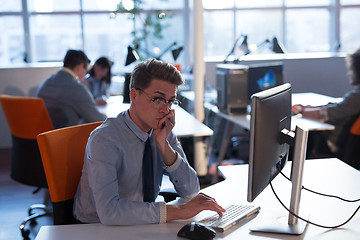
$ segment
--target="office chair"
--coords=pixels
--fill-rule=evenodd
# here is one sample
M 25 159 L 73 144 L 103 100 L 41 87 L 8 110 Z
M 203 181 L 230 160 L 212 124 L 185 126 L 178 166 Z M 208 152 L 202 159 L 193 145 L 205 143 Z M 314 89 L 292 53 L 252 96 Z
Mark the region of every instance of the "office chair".
M 28 211 L 28 217 L 25 218 L 20 225 L 21 233 L 24 239 L 28 239 L 30 231 L 25 229 L 25 224 L 30 221 L 31 223 L 36 224 L 35 218 L 50 214 L 52 211 L 51 206 L 48 206 L 49 200 L 49 195 L 45 175 L 36 138 L 39 133 L 55 129 L 43 101 L 41 98 L 23 97 L 4 95 L 0 95 L 0 100 L 10 131 L 12 139 L 12 143 L 11 178 L 23 184 L 38 187 L 34 192 L 35 193 L 41 188 L 45 188 L 43 204 L 37 204 L 31 205 Z M 36 209 L 41 209 L 43 212 L 32 213 Z
M 54 225 L 71 224 L 77 223 L 73 215 L 73 203 L 74 199 L 80 179 L 82 170 L 86 144 L 90 133 L 98 126 L 102 123 L 102 121 L 58 129 L 40 134 L 38 135 L 37 139 L 44 167 L 51 199 L 53 207 Z
M 355 122 L 353 124 L 350 130 L 348 138 L 346 143 L 344 155 L 342 159 L 344 162 L 355 168 L 359 170 L 360 168 L 360 115 Z

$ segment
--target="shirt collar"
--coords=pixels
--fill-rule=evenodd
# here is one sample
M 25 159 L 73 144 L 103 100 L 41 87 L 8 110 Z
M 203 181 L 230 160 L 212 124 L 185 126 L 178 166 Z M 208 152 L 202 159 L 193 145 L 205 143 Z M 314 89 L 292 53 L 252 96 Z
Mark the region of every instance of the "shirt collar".
M 70 68 L 64 67 L 63 66 L 62 70 L 67 72 L 73 76 L 76 80 L 79 80 L 79 77 L 74 73 L 76 72 L 73 72 Z
M 143 132 L 133 121 L 130 117 L 128 109 L 124 114 L 124 119 L 125 123 L 134 134 L 140 139 L 145 142 L 146 140 L 152 136 L 153 129 L 151 129 L 150 133 Z

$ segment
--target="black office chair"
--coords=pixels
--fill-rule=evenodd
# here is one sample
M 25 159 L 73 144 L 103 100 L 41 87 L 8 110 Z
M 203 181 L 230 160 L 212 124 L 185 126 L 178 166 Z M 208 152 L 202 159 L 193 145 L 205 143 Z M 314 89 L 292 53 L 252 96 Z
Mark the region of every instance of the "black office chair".
M 0 95 L 0 101 L 10 129 L 12 140 L 12 150 L 11 175 L 10 173 L 11 178 L 18 182 L 31 186 L 34 186 L 38 188 L 33 192 L 36 193 L 41 188 L 46 188 L 44 195 L 43 204 L 37 204 L 31 205 L 28 211 L 28 216 L 21 222 L 20 227 L 21 233 L 24 239 L 29 239 L 30 230 L 25 230 L 25 224 L 29 222 L 36 224 L 35 219 L 42 216 L 47 215 L 52 213 L 52 208 L 48 205 L 49 201 L 49 195 L 43 166 L 36 138 L 38 134 L 54 129 L 52 122 L 42 99 L 38 98 L 12 96 L 6 95 Z
M 346 144 L 344 152 L 344 156 L 342 158 L 343 161 L 353 167 L 359 170 L 360 170 L 360 116 L 359 116 L 352 126 L 349 133 Z

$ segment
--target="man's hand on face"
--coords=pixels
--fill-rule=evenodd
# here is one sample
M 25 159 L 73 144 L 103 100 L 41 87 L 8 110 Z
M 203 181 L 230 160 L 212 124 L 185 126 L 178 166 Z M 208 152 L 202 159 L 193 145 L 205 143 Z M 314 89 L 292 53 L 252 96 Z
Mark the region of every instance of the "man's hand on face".
M 157 144 L 161 146 L 161 145 L 165 143 L 170 133 L 175 125 L 175 112 L 174 110 L 170 110 L 169 113 L 164 116 L 158 123 L 158 124 L 157 128 L 154 128 L 154 133 Z

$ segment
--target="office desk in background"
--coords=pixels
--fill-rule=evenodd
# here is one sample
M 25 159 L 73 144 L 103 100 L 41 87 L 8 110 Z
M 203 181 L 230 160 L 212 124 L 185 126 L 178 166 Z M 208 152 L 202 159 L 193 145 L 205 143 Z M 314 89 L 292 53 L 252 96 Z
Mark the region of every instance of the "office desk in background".
M 246 130 L 250 130 L 250 114 L 246 113 L 234 115 L 229 115 L 220 111 L 215 105 L 211 103 L 205 102 L 205 108 L 214 113 L 221 119 L 225 119 L 225 125 L 221 129 L 217 129 L 214 126 L 215 135 L 217 131 L 222 132 L 222 139 L 217 159 L 218 166 L 224 160 L 233 129 L 236 125 Z M 293 93 L 292 96 L 292 105 L 299 104 L 314 106 L 319 106 L 324 105 L 330 102 L 336 102 L 341 101 L 341 98 L 334 98 L 327 96 L 319 94 L 313 93 Z M 300 125 L 305 128 L 309 129 L 309 131 L 323 131 L 332 130 L 335 128 L 334 125 L 314 120 L 301 117 L 301 115 L 296 115 L 292 117 L 291 126 L 291 130 L 295 130 L 296 125 Z M 181 92 L 181 95 L 190 101 L 193 101 L 194 97 L 194 91 L 187 91 L 185 92 Z M 216 97 L 216 94 L 212 94 L 208 96 L 205 95 L 205 99 L 207 99 L 210 101 L 214 101 L 214 97 Z
M 216 94 L 212 93 L 207 97 L 205 93 L 205 107 L 206 108 L 232 123 L 236 124 L 240 126 L 245 129 L 250 130 L 250 114 L 246 113 L 234 115 L 229 115 L 220 111 L 214 103 L 214 96 L 216 99 Z M 342 98 L 335 98 L 327 96 L 320 94 L 314 93 L 308 92 L 310 93 L 292 93 L 292 105 L 299 104 L 310 106 L 321 106 L 331 102 L 338 102 L 342 100 Z M 292 118 L 292 123 L 291 127 L 294 131 L 296 125 L 301 124 L 307 128 L 311 131 L 318 130 L 333 130 L 334 126 L 330 124 L 321 122 L 314 120 L 303 118 L 299 115 Z M 194 100 L 194 91 L 186 91 L 181 93 L 181 95 L 190 101 Z
M 191 219 L 175 221 L 163 224 L 153 224 L 134 226 L 105 226 L 101 224 L 87 224 L 52 226 L 42 226 L 35 240 L 74 240 L 83 239 L 92 240 L 105 239 L 109 240 L 126 239 L 152 239 L 161 240 L 182 239 L 176 235 L 182 226 L 189 222 L 199 220 L 210 213 L 205 211 Z M 224 233 L 217 233 L 215 239 L 235 240 L 244 239 L 268 239 L 335 240 L 344 239 L 348 240 L 359 239 L 360 233 L 360 212 L 350 222 L 341 228 L 335 229 L 326 229 L 308 225 L 303 234 L 298 236 L 264 233 L 251 233 L 248 228 L 263 216 L 274 211 L 287 215 L 286 210 L 280 205 L 269 186 L 258 196 L 254 203 L 260 205 L 261 209 L 258 216 L 241 222 Z M 347 199 L 359 199 L 358 182 L 360 182 L 360 172 L 337 159 L 305 160 L 303 185 L 311 189 L 325 193 L 338 195 Z M 300 216 L 305 212 L 310 212 L 309 220 L 324 225 L 336 225 L 345 221 L 358 207 L 359 203 L 347 203 L 336 199 L 324 197 L 302 190 L 300 209 Z M 248 165 L 221 166 L 220 170 L 226 179 L 201 191 L 215 198 L 219 204 L 224 205 L 235 203 L 246 203 L 247 187 Z M 291 188 L 290 182 L 280 175 L 274 179 L 273 183 L 275 190 L 282 200 L 288 205 Z M 285 166 L 284 172 L 288 177 L 290 174 L 291 162 Z

